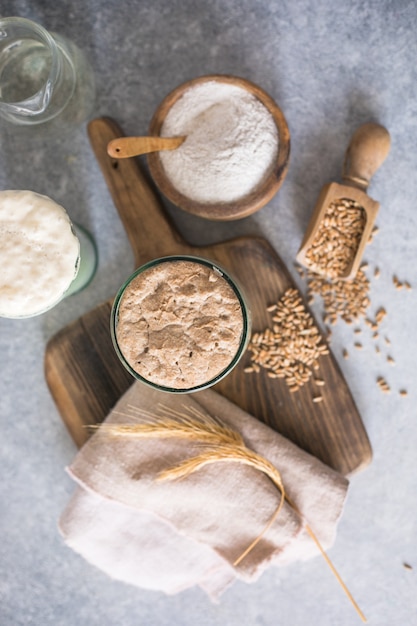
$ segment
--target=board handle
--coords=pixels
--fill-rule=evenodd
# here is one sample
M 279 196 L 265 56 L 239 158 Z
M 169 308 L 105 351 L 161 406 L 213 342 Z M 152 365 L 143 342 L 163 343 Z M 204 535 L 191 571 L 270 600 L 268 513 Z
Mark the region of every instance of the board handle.
M 170 254 L 186 253 L 188 246 L 181 237 L 165 212 L 160 201 L 142 171 L 137 159 L 127 159 L 119 160 L 111 157 L 106 153 L 109 142 L 124 135 L 123 131 L 115 121 L 107 117 L 101 117 L 90 121 L 87 128 L 90 142 L 107 184 L 125 229 L 133 250 L 136 265 L 139 266 L 153 259 Z
M 376 123 L 371 122 L 360 126 L 355 132 L 352 137 L 350 143 L 346 152 L 342 176 L 344 182 L 366 190 L 372 177 L 385 160 L 388 155 L 390 148 L 390 135 L 386 128 Z

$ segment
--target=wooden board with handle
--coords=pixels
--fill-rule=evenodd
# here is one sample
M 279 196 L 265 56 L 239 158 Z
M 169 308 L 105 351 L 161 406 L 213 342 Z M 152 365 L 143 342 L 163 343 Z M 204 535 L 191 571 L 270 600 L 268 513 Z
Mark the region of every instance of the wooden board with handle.
M 274 250 L 264 238 L 247 236 L 204 247 L 191 246 L 182 239 L 166 215 L 157 197 L 135 159 L 114 160 L 106 152 L 108 142 L 124 134 L 115 122 L 107 118 L 99 118 L 90 122 L 88 130 L 91 143 L 134 251 L 135 262 L 138 266 L 154 258 L 171 254 L 192 254 L 202 256 L 220 263 L 243 284 L 251 306 L 254 332 L 270 326 L 270 315 L 265 308 L 277 301 L 288 288 L 295 286 L 288 271 Z M 310 381 L 297 392 L 291 394 L 284 380 L 269 378 L 263 369 L 259 374 L 245 374 L 244 369 L 249 363 L 249 354 L 244 355 L 240 364 L 214 389 L 335 469 L 346 475 L 365 467 L 371 460 L 371 447 L 363 424 L 347 385 L 336 361 L 331 354 L 320 357 L 320 374 L 326 383 L 322 388 L 323 402 L 313 403 L 314 382 Z M 111 302 L 105 302 L 63 329 L 48 342 L 45 357 L 45 374 L 50 390 L 63 420 L 77 445 L 81 446 L 89 436 L 87 425 L 100 423 L 134 380 L 119 362 L 111 343 L 109 328 Z

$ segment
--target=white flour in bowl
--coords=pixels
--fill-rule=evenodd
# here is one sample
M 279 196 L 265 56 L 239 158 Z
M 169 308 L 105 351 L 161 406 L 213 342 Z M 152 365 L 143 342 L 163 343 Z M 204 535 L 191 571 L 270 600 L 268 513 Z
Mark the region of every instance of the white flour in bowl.
M 248 195 L 270 174 L 278 153 L 278 132 L 272 114 L 255 96 L 239 86 L 212 80 L 189 88 L 174 104 L 169 111 L 161 129 L 161 136 L 186 136 L 184 143 L 176 150 L 160 152 L 160 157 L 167 176 L 178 191 L 192 200 L 203 203 L 226 203 L 236 201 Z

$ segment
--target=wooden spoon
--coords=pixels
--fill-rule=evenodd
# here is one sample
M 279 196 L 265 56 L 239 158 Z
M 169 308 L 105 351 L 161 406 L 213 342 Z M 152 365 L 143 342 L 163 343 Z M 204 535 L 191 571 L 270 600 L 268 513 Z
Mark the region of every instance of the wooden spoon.
M 114 158 L 127 158 L 158 151 L 165 150 L 172 150 L 178 148 L 184 141 L 186 137 L 171 137 L 146 136 L 142 137 L 123 137 L 110 141 L 107 147 L 107 153 Z
M 344 184 L 331 183 L 323 187 L 318 199 L 302 243 L 296 257 L 299 263 L 317 273 L 333 278 L 353 279 L 359 267 L 363 253 L 370 236 L 380 204 L 367 195 L 366 191 L 372 177 L 386 159 L 390 149 L 390 135 L 384 127 L 375 123 L 368 123 L 359 127 L 352 136 L 350 143 L 346 152 L 342 175 Z M 355 201 L 364 211 L 365 223 L 357 246 L 347 267 L 337 276 L 330 272 L 331 263 L 325 262 L 313 266 L 307 254 L 313 243 L 317 244 L 317 235 L 328 208 L 334 202 L 334 213 L 344 208 L 340 203 L 341 199 Z M 322 235 L 323 227 L 320 232 Z

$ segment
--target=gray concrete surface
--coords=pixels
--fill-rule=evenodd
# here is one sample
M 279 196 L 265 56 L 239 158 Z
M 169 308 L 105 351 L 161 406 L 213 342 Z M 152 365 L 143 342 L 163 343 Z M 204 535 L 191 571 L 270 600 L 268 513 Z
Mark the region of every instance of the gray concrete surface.
M 128 134 L 144 134 L 157 104 L 176 84 L 206 73 L 236 73 L 257 83 L 276 99 L 287 117 L 292 139 L 291 163 L 286 181 L 274 199 L 256 215 L 237 222 L 213 223 L 193 218 L 166 203 L 182 234 L 193 243 L 211 243 L 239 234 L 259 233 L 270 240 L 304 290 L 304 285 L 294 268 L 294 258 L 322 184 L 339 178 L 343 156 L 349 137 L 359 124 L 373 119 L 385 125 L 392 135 L 392 148 L 387 160 L 372 182 L 369 194 L 382 204 L 377 221 L 380 231 L 365 256 L 371 267 L 379 266 L 382 276 L 371 283 L 372 312 L 384 305 L 388 313 L 382 332 L 392 341 L 378 357 L 372 340 L 365 340 L 363 351 L 353 349 L 353 327 L 337 323 L 331 344 L 363 418 L 375 453 L 371 466 L 351 478 L 350 493 L 331 556 L 372 626 L 417 625 L 417 497 L 416 482 L 417 416 L 416 412 L 417 208 L 417 4 L 411 0 L 285 0 L 145 1 L 73 0 L 1 0 L 0 14 L 27 17 L 71 38 L 88 53 L 97 81 L 96 115 L 112 115 Z M 0 319 L 0 623 L 4 626 L 115 626 L 224 626 L 350 626 L 360 621 L 321 559 L 265 573 L 255 585 L 238 584 L 224 594 L 220 605 L 213 605 L 196 589 L 171 598 L 114 582 L 64 546 L 57 530 L 57 520 L 74 487 L 64 471 L 76 450 L 58 414 L 44 381 L 43 360 L 46 341 L 65 325 L 112 295 L 134 266 L 128 241 L 91 151 L 84 125 L 68 137 L 30 139 L 0 131 L 0 188 L 31 189 L 52 196 L 67 208 L 72 218 L 90 229 L 99 245 L 100 262 L 97 275 L 87 290 L 66 300 L 42 317 L 19 321 Z M 414 287 L 412 291 L 397 291 L 391 282 L 394 274 Z M 384 396 L 375 383 L 380 374 L 391 384 L 392 393 Z M 341 357 L 343 347 L 350 349 L 350 360 Z M 389 353 L 396 359 L 395 368 L 385 360 Z M 400 387 L 409 390 L 406 399 L 398 395 Z

